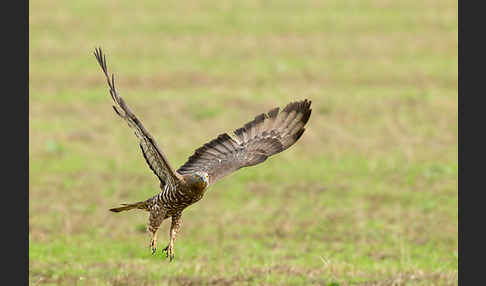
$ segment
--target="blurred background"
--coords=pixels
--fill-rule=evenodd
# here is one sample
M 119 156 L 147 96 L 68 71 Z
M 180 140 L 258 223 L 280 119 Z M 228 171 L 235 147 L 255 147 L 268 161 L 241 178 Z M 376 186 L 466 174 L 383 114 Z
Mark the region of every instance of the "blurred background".
M 30 2 L 29 101 L 30 138 L 29 155 L 29 263 L 31 284 L 92 285 L 351 285 L 457 285 L 458 250 L 457 235 L 458 151 L 457 147 L 458 49 L 457 1 L 253 1 L 70 1 L 34 0 Z M 173 167 L 178 168 L 196 149 L 219 134 L 236 129 L 260 113 L 295 100 L 312 99 L 313 112 L 304 135 L 295 146 L 257 166 L 242 169 L 211 187 L 203 200 L 184 211 L 182 228 L 175 246 L 176 259 L 171 263 L 159 252 L 155 257 L 150 254 L 146 212 L 134 211 L 115 214 L 107 210 L 122 203 L 143 200 L 159 192 L 158 181 L 146 164 L 131 129 L 113 113 L 105 79 L 92 53 L 100 45 L 106 54 L 109 70 L 115 73 L 119 92 L 165 151 Z M 164 223 L 159 234 L 159 250 L 167 244 L 169 223 Z

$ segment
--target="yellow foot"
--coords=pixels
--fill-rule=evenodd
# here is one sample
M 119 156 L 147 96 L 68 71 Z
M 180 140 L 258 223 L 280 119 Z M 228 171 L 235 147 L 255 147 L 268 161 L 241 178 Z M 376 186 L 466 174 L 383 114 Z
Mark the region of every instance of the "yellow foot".
M 166 252 L 166 257 L 167 257 L 170 259 L 170 263 L 172 261 L 175 255 L 174 254 L 174 249 L 173 245 L 171 245 L 170 243 L 161 251 Z
M 156 240 L 152 239 L 150 246 L 152 253 L 152 255 L 155 255 L 156 251 Z

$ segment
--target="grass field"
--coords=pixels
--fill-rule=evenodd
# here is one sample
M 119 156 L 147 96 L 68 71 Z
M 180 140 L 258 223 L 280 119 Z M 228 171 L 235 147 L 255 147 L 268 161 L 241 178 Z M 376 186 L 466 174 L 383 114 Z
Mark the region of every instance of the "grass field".
M 457 1 L 250 1 L 72 1 L 30 0 L 29 203 L 29 281 L 34 285 L 458 285 L 458 158 Z M 243 169 L 212 186 L 202 201 L 188 208 L 183 215 L 184 222 L 175 246 L 175 260 L 170 263 L 160 252 L 153 257 L 149 250 L 149 235 L 145 231 L 147 213 L 136 211 L 115 214 L 107 211 L 120 203 L 140 201 L 158 192 L 158 181 L 146 165 L 131 129 L 113 113 L 107 87 L 92 51 L 100 45 L 106 51 L 110 70 L 116 73 L 119 91 L 157 140 L 176 169 L 194 150 L 220 133 L 234 130 L 258 114 L 297 99 L 312 99 L 313 112 L 304 135 L 295 146 L 257 166 Z M 159 233 L 159 250 L 167 243 L 169 224 L 165 221 Z

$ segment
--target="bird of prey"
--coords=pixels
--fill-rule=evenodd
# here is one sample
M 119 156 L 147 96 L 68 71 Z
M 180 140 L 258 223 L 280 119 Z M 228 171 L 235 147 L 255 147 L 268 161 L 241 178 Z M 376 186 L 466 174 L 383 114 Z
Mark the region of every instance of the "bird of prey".
M 269 157 L 285 150 L 291 146 L 301 137 L 305 130 L 304 126 L 308 121 L 311 114 L 311 101 L 307 99 L 290 103 L 279 112 L 278 107 L 257 116 L 251 121 L 230 133 L 224 133 L 195 150 L 194 154 L 176 171 L 172 168 L 167 157 L 151 135 L 121 97 L 115 87 L 114 75 L 109 76 L 106 61 L 106 57 L 102 52 L 101 48 L 96 48 L 94 54 L 106 77 L 110 93 L 114 103 L 113 108 L 117 115 L 124 119 L 133 130 L 138 139 L 141 150 L 147 164 L 160 181 L 161 192 L 145 200 L 110 209 L 113 213 L 134 209 L 141 209 L 149 212 L 148 229 L 152 236 L 150 246 L 152 254 L 156 254 L 157 238 L 157 232 L 164 219 L 171 218 L 171 225 L 169 235 L 169 243 L 163 250 L 172 262 L 174 255 L 174 243 L 181 224 L 181 214 L 185 208 L 201 199 L 209 186 L 229 174 L 241 168 L 256 165 L 263 162 Z

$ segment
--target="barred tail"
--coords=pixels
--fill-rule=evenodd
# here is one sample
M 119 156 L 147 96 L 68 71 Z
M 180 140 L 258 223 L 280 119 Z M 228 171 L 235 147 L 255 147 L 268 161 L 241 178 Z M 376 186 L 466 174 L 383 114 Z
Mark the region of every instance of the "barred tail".
M 121 207 L 109 209 L 110 211 L 115 212 L 119 212 L 137 208 L 137 209 L 141 209 L 146 210 L 147 208 L 146 201 L 141 201 L 136 203 L 130 204 L 122 204 L 123 206 Z

